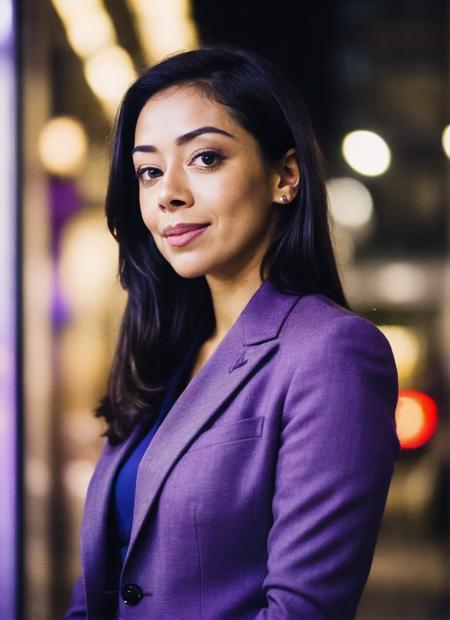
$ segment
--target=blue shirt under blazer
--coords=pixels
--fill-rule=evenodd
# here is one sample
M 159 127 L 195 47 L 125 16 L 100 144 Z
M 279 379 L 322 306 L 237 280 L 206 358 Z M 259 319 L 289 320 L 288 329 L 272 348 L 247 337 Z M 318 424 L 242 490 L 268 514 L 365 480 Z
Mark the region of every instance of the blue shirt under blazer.
M 194 354 L 200 343 L 201 337 L 197 337 L 193 342 L 170 381 L 160 408 L 159 414 L 156 420 L 136 446 L 132 446 L 129 454 L 123 461 L 118 469 L 112 491 L 112 512 L 111 516 L 113 532 L 116 538 L 116 546 L 120 555 L 120 565 L 124 561 L 131 536 L 132 529 L 136 482 L 137 474 L 140 462 L 149 446 L 152 439 L 164 418 L 173 405 L 183 388 L 185 376 L 190 368 Z
M 394 414 L 398 396 L 397 372 L 389 342 L 375 325 L 320 294 L 283 294 L 267 280 L 256 292 L 212 356 L 182 392 L 158 428 L 139 465 L 131 536 L 116 591 L 110 591 L 108 561 L 112 539 L 107 526 L 113 482 L 122 461 L 148 429 L 139 424 L 128 439 L 114 447 L 107 441 L 88 488 L 81 534 L 82 574 L 74 588 L 67 619 L 84 618 L 95 620 L 116 617 L 131 620 L 312 620 L 353 619 L 370 567 L 399 444 L 395 431 Z M 111 616 L 111 597 L 118 605 Z

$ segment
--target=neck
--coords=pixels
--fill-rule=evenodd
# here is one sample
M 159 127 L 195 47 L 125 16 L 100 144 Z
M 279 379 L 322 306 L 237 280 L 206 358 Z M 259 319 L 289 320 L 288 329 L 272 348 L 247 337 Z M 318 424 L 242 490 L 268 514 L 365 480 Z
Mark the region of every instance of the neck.
M 278 216 L 273 219 L 271 228 L 267 232 L 263 243 L 256 247 L 248 247 L 246 260 L 241 256 L 234 264 L 229 266 L 227 271 L 206 274 L 206 280 L 210 289 L 215 317 L 215 329 L 209 340 L 218 344 L 232 327 L 247 304 L 263 283 L 260 276 L 260 267 L 264 256 L 273 239 L 279 220 Z M 268 278 L 267 269 L 263 277 Z M 237 261 L 241 267 L 236 268 Z
M 219 278 L 207 276 L 208 285 L 210 289 L 213 305 L 215 317 L 215 329 L 210 339 L 217 342 L 221 341 L 237 320 L 240 314 L 252 297 L 262 284 L 258 269 L 257 269 L 233 278 Z

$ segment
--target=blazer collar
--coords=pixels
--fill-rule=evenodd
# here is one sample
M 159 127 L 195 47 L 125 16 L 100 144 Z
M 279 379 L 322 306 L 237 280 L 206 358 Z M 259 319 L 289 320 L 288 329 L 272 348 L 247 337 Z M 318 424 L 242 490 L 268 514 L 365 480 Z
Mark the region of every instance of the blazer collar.
M 157 496 L 172 468 L 181 454 L 215 415 L 220 415 L 221 406 L 235 394 L 255 369 L 266 362 L 275 352 L 278 346 L 277 338 L 286 319 L 299 299 L 299 295 L 281 293 L 267 279 L 249 301 L 233 326 L 222 340 L 212 356 L 180 395 L 158 428 L 139 466 L 136 484 L 136 496 L 131 537 L 124 566 L 132 553 L 138 535 L 148 515 L 155 504 Z M 117 446 L 106 445 L 90 484 L 82 529 L 82 558 L 87 600 L 95 600 L 95 593 L 102 586 L 99 582 L 107 545 L 105 527 L 108 517 L 111 487 L 118 467 L 131 446 L 137 443 L 144 431 L 142 425 L 138 425 L 129 438 Z
M 244 345 L 252 345 L 261 343 L 278 338 L 279 334 L 288 315 L 301 296 L 300 294 L 292 294 L 281 292 L 274 286 L 270 280 L 266 280 L 251 298 L 234 325 L 241 333 Z

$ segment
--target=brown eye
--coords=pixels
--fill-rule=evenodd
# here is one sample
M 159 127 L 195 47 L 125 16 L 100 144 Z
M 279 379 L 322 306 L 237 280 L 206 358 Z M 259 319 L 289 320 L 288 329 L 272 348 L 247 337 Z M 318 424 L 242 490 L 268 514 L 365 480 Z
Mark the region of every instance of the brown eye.
M 224 156 L 220 153 L 214 150 L 205 150 L 198 154 L 194 157 L 194 161 L 199 159 L 203 165 L 200 167 L 209 168 L 213 168 L 217 166 L 220 161 L 224 159 Z
M 138 169 L 135 173 L 136 178 L 139 180 L 145 181 L 150 180 L 154 178 L 160 174 L 161 172 L 159 169 L 151 167 L 145 167 Z
M 216 155 L 213 153 L 205 153 L 200 156 L 200 158 L 202 161 L 206 166 L 210 166 L 214 164 L 216 160 Z

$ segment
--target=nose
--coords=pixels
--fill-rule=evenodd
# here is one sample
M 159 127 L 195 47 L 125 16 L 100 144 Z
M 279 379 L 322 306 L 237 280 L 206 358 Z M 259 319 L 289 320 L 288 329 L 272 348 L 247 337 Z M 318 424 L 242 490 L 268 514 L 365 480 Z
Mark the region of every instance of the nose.
M 173 171 L 172 172 L 166 171 L 166 173 L 161 180 L 158 198 L 158 202 L 160 209 L 165 210 L 177 209 L 181 207 L 191 207 L 194 201 L 193 196 L 182 173 Z

